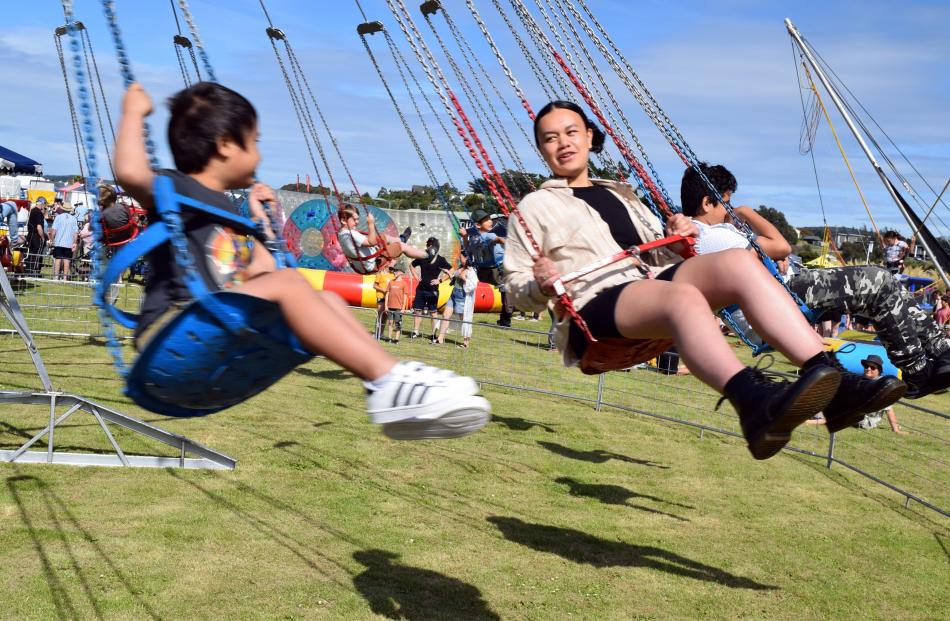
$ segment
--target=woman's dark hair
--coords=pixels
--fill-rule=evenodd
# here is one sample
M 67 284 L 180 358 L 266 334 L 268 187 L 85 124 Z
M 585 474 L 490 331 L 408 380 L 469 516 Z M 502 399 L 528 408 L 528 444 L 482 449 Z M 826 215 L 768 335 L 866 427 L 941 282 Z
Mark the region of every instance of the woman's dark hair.
M 168 142 L 173 155 L 176 168 L 183 173 L 194 173 L 202 171 L 217 152 L 217 140 L 230 139 L 243 148 L 245 143 L 246 134 L 256 126 L 257 114 L 251 103 L 237 92 L 215 83 L 199 82 L 169 98 L 170 119 L 168 126 Z
M 605 139 L 605 135 L 603 131 L 592 122 L 578 105 L 572 102 L 561 100 L 549 101 L 537 114 L 534 121 L 534 132 L 536 145 L 540 150 L 541 146 L 538 135 L 539 125 L 541 119 L 555 109 L 565 109 L 577 113 L 583 120 L 586 128 L 591 130 L 593 134 L 592 139 L 592 144 L 590 151 L 594 153 L 600 153 L 604 147 Z
M 684 173 L 681 185 L 681 205 L 683 214 L 689 217 L 695 217 L 698 213 L 704 198 L 708 197 L 714 204 L 719 202 L 707 183 L 693 167 L 688 167 Z M 734 193 L 737 187 L 737 182 L 735 177 L 728 169 L 721 165 L 710 165 L 704 162 L 699 162 L 698 167 L 713 185 L 721 197 L 727 192 Z

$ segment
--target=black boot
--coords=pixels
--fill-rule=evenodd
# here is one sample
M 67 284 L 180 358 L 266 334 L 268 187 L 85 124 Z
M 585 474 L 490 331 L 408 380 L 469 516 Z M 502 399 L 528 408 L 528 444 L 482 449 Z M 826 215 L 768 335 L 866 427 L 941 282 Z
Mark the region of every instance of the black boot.
M 796 382 L 770 380 L 761 371 L 751 368 L 744 369 L 730 379 L 724 389 L 724 393 L 738 413 L 742 430 L 750 451 L 755 459 L 764 460 L 778 453 L 790 440 L 791 431 L 824 408 L 833 397 L 838 387 L 840 373 L 832 367 L 815 365 L 811 370 L 804 371 Z
M 833 353 L 823 352 L 805 363 L 803 371 L 817 367 L 833 367 L 841 373 L 841 383 L 833 399 L 823 410 L 827 429 L 831 434 L 856 424 L 862 420 L 864 415 L 887 408 L 905 395 L 908 385 L 893 376 L 884 376 L 872 379 L 859 374 L 849 372 L 842 366 Z
M 404 243 L 408 242 L 409 238 L 411 235 L 412 231 L 411 227 L 406 227 L 403 232 L 399 235 L 399 239 Z
M 950 349 L 934 360 L 928 360 L 924 368 L 915 372 L 904 372 L 902 376 L 904 381 L 907 385 L 906 399 L 918 399 L 930 394 L 950 388 Z

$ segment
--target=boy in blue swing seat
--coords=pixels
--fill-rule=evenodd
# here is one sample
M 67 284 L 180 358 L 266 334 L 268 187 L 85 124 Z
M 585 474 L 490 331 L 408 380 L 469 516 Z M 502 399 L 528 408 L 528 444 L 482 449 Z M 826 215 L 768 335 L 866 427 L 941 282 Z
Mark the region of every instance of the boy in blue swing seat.
M 361 379 L 367 391 L 367 407 L 371 421 L 382 425 L 385 435 L 400 439 L 450 438 L 466 435 L 484 427 L 490 416 L 490 403 L 476 394 L 479 388 L 473 379 L 415 362 L 397 362 L 367 332 L 336 293 L 315 290 L 295 269 L 278 269 L 275 260 L 264 245 L 216 221 L 211 214 L 183 209 L 181 216 L 187 247 L 200 277 L 211 292 L 226 289 L 276 303 L 289 328 L 309 352 L 323 354 Z M 225 190 L 251 187 L 247 203 L 252 217 L 263 223 L 268 235 L 271 230 L 263 203 L 277 201 L 272 188 L 253 181 L 259 161 L 257 115 L 249 101 L 236 92 L 215 83 L 200 82 L 174 95 L 169 102 L 168 140 L 177 170 L 151 170 L 144 138 L 144 120 L 152 111 L 151 100 L 139 84 L 131 85 L 125 95 L 115 151 L 116 180 L 147 210 L 154 211 L 153 181 L 158 174 L 172 179 L 176 193 L 238 215 L 238 209 L 225 197 Z M 139 350 L 192 301 L 168 243 L 148 255 L 150 271 L 135 337 Z

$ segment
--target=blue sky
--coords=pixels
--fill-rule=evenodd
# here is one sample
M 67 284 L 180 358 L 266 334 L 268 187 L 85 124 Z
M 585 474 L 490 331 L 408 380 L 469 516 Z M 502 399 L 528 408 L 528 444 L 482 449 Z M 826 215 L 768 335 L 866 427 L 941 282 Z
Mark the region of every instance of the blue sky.
M 587 0 L 645 82 L 701 158 L 726 164 L 740 180 L 736 203 L 765 204 L 783 210 L 796 226 L 819 224 L 822 220 L 811 159 L 799 154 L 801 111 L 791 48 L 782 20 L 789 16 L 938 191 L 950 175 L 950 38 L 946 34 L 950 5 L 945 2 L 779 2 L 735 0 L 688 2 Z M 271 0 L 266 5 L 275 25 L 287 32 L 360 188 L 367 191 L 429 183 L 354 29 L 361 19 L 355 3 Z M 64 21 L 59 2 L 43 0 L 35 3 L 5 3 L 5 27 L 0 35 L 0 79 L 4 85 L 0 121 L 0 143 L 43 162 L 49 174 L 67 174 L 78 169 L 52 30 Z M 219 80 L 248 96 L 260 111 L 263 161 L 259 177 L 275 186 L 314 172 L 264 28 L 268 25 L 257 0 L 193 0 L 189 3 Z M 161 102 L 182 86 L 171 40 L 176 31 L 169 2 L 118 0 L 116 8 L 135 72 L 158 104 L 154 120 L 163 164 L 171 164 L 161 136 L 166 117 Z M 818 131 L 815 153 L 829 223 L 859 225 L 869 222 L 825 124 Z M 619 81 L 608 79 L 671 194 L 676 198 L 682 165 Z M 98 0 L 75 0 L 75 15 L 88 26 L 113 111 L 117 113 L 121 90 L 114 54 Z M 475 1 L 536 110 L 545 103 L 543 93 L 489 0 Z M 843 139 L 879 226 L 907 229 L 849 135 Z M 517 114 L 522 112 L 462 1 L 448 0 L 444 3 Z M 382 20 L 407 56 L 412 56 L 383 0 L 361 0 L 369 18 Z M 541 173 L 540 159 L 510 121 L 506 129 L 526 166 Z M 463 163 L 442 140 L 442 151 L 453 179 L 461 185 L 470 178 Z M 405 111 L 412 110 L 391 63 L 382 65 Z M 417 10 L 418 0 L 406 4 L 434 50 L 438 49 Z M 389 56 L 379 36 L 368 40 L 380 60 Z M 339 184 L 349 186 L 340 164 L 331 156 L 332 171 Z M 444 20 L 436 17 L 435 24 L 454 51 Z M 925 202 L 934 200 L 920 181 L 914 182 Z M 846 133 L 842 121 L 834 115 L 839 134 Z M 414 128 L 422 139 L 421 127 L 413 117 Z

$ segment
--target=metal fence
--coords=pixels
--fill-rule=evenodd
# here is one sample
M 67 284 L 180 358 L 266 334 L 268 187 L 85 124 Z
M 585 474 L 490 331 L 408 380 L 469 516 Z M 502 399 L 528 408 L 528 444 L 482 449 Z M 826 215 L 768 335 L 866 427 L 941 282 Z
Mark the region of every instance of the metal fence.
M 587 402 L 596 410 L 609 408 L 695 428 L 701 435 L 709 432 L 742 438 L 738 422 L 730 405 L 715 409 L 720 396 L 691 376 L 668 375 L 649 365 L 598 376 L 585 376 L 575 369 L 564 369 L 559 352 L 551 350 L 546 318 L 537 323 L 515 321 L 512 328 L 501 327 L 477 315 L 469 348 L 456 347 L 461 341 L 458 331 L 461 322 L 453 320 L 445 344 L 412 348 L 412 357 L 476 377 L 480 384 Z M 822 461 L 827 467 L 841 466 L 900 494 L 906 505 L 913 502 L 950 517 L 950 451 L 950 418 L 948 414 L 901 401 L 895 408 L 901 425 L 910 435 L 891 433 L 886 424 L 874 430 L 851 430 L 831 436 L 820 426 L 801 426 L 787 449 Z M 93 337 L 103 336 L 91 300 L 91 285 L 86 281 L 52 281 L 48 257 L 40 277 L 17 277 L 13 283 L 30 328 L 36 334 Z M 140 284 L 123 284 L 113 291 L 120 307 L 135 310 L 140 305 L 142 290 Z M 372 332 L 375 322 L 375 310 L 356 308 L 352 309 Z M 408 314 L 403 317 L 403 344 L 407 341 L 416 318 Z M 419 329 L 426 339 L 432 332 L 431 318 L 423 318 Z M 405 346 L 389 346 L 399 355 Z

